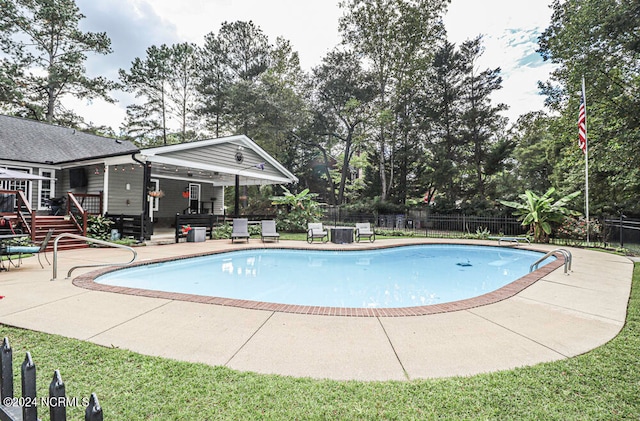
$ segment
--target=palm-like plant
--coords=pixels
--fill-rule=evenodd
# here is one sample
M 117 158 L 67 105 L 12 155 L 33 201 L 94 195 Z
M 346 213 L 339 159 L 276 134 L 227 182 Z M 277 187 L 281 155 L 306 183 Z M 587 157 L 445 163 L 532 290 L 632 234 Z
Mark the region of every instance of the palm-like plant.
M 500 201 L 501 204 L 517 209 L 513 214 L 519 217 L 523 226 L 529 226 L 534 235 L 534 241 L 539 242 L 547 242 L 552 230 L 551 222 L 561 222 L 566 215 L 579 216 L 580 212 L 568 209 L 566 205 L 581 193 L 579 190 L 559 199 L 554 202 L 553 195 L 556 189 L 552 187 L 545 193 L 541 196 L 529 190 L 518 196 L 523 202 Z
M 287 188 L 283 186 L 284 193 L 283 196 L 277 196 L 271 197 L 272 204 L 277 205 L 286 205 L 287 211 L 285 212 L 279 211 L 278 216 L 278 229 L 282 229 L 288 231 L 305 231 L 307 223 L 317 221 L 323 214 L 318 202 L 314 200 L 318 195 L 315 193 L 310 193 L 308 188 L 296 194 L 291 193 Z

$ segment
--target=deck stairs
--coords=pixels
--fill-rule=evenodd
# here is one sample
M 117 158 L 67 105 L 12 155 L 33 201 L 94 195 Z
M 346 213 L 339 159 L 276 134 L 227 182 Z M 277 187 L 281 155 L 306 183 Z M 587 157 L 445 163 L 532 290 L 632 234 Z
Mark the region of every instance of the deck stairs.
M 35 242 L 40 243 L 46 235 L 49 229 L 54 229 L 54 231 L 52 239 L 48 245 L 46 251 L 53 251 L 54 243 L 53 241 L 57 235 L 64 233 L 82 234 L 71 220 L 62 216 L 36 216 L 36 227 Z M 89 247 L 86 242 L 77 239 L 64 237 L 59 240 L 58 245 L 58 250 L 67 250 L 85 248 Z

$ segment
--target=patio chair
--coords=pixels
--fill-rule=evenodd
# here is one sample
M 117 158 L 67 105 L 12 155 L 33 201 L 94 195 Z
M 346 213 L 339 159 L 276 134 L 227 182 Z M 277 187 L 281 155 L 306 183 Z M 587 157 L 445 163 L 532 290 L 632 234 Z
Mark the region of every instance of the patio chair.
M 355 232 L 355 242 L 359 242 L 361 238 L 368 238 L 370 242 L 375 242 L 375 231 L 371 229 L 370 223 L 356 223 Z
M 22 261 L 22 254 L 36 254 L 41 268 L 45 268 L 44 267 L 40 258 L 40 254 L 44 254 L 45 259 L 50 266 L 51 264 L 46 255 L 46 249 L 54 233 L 54 229 L 49 229 L 43 240 L 40 245 L 30 246 L 20 246 L 18 245 L 14 246 L 10 245 L 6 246 L 5 254 L 11 255 L 18 254 L 18 267 Z
M 233 243 L 237 239 L 246 239 L 247 242 L 249 242 L 250 235 L 248 231 L 248 220 L 245 218 L 234 218 L 233 221 L 233 225 L 231 237 Z
M 276 226 L 276 222 L 273 220 L 261 220 L 261 236 L 263 243 L 267 239 L 272 239 L 278 242 L 280 236 L 277 232 Z
M 323 227 L 323 223 L 308 223 L 307 241 L 310 245 L 315 239 L 320 239 L 325 244 L 328 240 L 328 233 Z

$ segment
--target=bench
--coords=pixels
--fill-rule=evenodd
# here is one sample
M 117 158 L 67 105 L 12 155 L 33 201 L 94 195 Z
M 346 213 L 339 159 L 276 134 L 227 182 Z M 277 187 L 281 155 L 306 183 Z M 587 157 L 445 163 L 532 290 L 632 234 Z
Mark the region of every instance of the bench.
M 516 246 L 519 245 L 520 241 L 525 241 L 529 244 L 531 243 L 530 242 L 529 238 L 525 237 L 508 237 L 502 236 L 504 237 L 489 237 L 489 239 L 496 240 L 498 240 L 498 245 L 501 245 L 502 240 L 503 241 L 508 242 L 515 243 Z
M 175 218 L 175 242 L 178 243 L 181 238 L 187 238 L 187 233 L 183 232 L 182 227 L 187 225 L 193 228 L 205 228 L 206 232 L 206 236 L 210 239 L 214 239 L 214 229 L 218 222 L 218 216 L 207 214 L 177 214 Z

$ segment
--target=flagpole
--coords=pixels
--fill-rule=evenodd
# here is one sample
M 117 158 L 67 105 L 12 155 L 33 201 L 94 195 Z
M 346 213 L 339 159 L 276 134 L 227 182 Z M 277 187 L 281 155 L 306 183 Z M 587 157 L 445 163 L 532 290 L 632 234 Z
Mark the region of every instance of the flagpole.
M 582 79 L 582 94 L 584 103 L 585 115 L 584 125 L 585 135 L 585 188 L 586 230 L 586 238 L 587 246 L 589 246 L 590 241 L 589 230 L 590 232 L 589 205 L 589 142 L 588 142 L 586 114 L 587 106 L 586 101 L 585 80 L 583 74 Z

